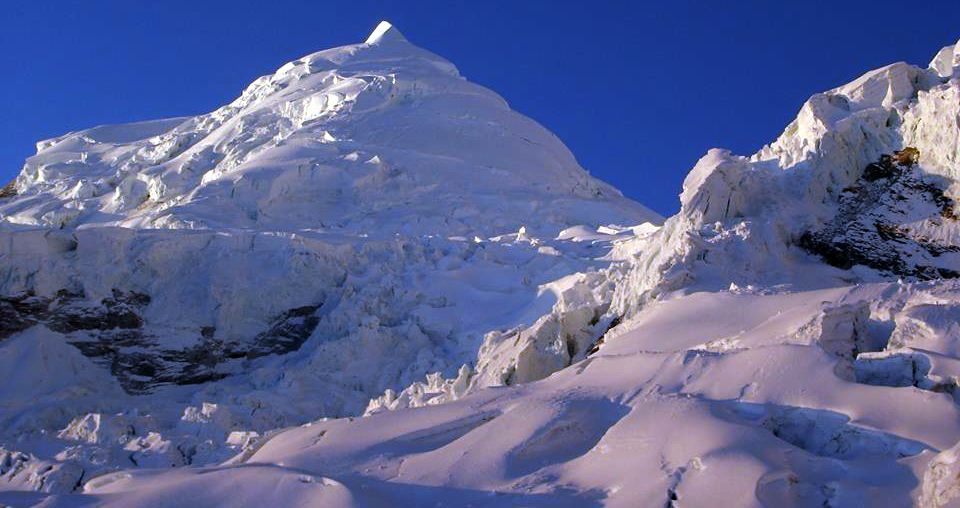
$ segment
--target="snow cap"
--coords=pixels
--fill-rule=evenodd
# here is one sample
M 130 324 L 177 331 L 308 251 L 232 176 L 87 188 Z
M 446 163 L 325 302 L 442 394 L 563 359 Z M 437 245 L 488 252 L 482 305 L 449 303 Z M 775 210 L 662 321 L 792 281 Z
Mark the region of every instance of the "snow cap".
M 386 42 L 407 42 L 407 40 L 400 31 L 393 26 L 390 22 L 384 20 L 380 22 L 367 39 L 364 43 L 370 45 L 379 44 Z

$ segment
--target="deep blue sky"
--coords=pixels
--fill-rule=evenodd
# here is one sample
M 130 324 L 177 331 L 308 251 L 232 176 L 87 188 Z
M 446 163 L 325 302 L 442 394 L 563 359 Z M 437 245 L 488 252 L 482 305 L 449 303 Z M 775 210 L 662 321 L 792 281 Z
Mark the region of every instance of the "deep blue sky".
M 4 1 L 0 11 L 0 180 L 13 178 L 36 141 L 93 125 L 205 113 L 231 100 L 254 78 L 271 72 L 285 62 L 319 49 L 362 41 L 381 18 L 390 20 L 413 42 L 453 61 L 465 76 L 500 93 L 517 110 L 537 120 L 560 136 L 589 171 L 663 214 L 674 213 L 683 176 L 706 150 L 717 145 L 748 155 L 777 136 L 809 95 L 845 83 L 866 70 L 901 60 L 925 65 L 936 51 L 960 38 L 960 2 L 949 0 L 926 2 L 692 2 L 524 1 L 428 2 L 259 0 L 255 1 Z

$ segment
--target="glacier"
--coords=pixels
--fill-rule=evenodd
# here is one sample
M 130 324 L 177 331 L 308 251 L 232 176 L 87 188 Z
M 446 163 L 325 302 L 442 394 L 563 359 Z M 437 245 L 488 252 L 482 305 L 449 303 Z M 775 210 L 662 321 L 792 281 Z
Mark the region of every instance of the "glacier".
M 1 476 L 15 489 L 68 492 L 95 475 L 125 467 L 164 467 L 218 463 L 275 429 L 316 419 L 362 414 L 371 400 L 431 378 L 460 374 L 474 386 L 501 382 L 502 371 L 478 377 L 474 372 L 480 347 L 546 319 L 558 323 L 527 349 L 502 347 L 499 370 L 520 368 L 519 380 L 543 377 L 585 355 L 589 344 L 605 331 L 612 286 L 601 273 L 617 263 L 610 251 L 616 241 L 649 233 L 663 218 L 588 175 L 554 134 L 512 110 L 497 94 L 465 80 L 451 63 L 408 42 L 398 30 L 385 22 L 364 42 L 305 56 L 252 83 L 235 101 L 205 116 L 91 128 L 42 142 L 0 201 L 0 360 L 18 381 L 0 390 Z M 569 329 L 579 335 L 572 353 L 563 334 Z
M 381 23 L 364 43 L 310 54 L 251 84 L 236 101 L 208 115 L 89 129 L 40 143 L 16 180 L 0 191 L 0 366 L 11 380 L 0 391 L 0 504 L 58 506 L 259 506 L 268 502 L 297 506 L 959 506 L 960 392 L 960 221 L 952 201 L 960 188 L 960 44 L 944 47 L 927 67 L 896 63 L 810 98 L 781 136 L 750 157 L 712 148 L 684 180 L 679 213 L 665 220 L 589 175 L 554 135 L 510 109 L 497 94 L 464 80 L 452 64 L 412 44 L 390 23 Z M 919 161 L 893 162 L 888 156 L 909 146 L 919 151 Z

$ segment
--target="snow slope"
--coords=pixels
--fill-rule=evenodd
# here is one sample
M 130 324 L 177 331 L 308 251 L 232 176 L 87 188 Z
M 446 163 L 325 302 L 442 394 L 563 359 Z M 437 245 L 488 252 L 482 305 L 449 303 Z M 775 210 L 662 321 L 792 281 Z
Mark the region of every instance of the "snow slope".
M 187 469 L 173 473 L 141 471 L 108 475 L 89 482 L 79 500 L 169 507 L 201 494 L 201 504 L 253 505 L 268 497 L 303 506 L 594 506 L 726 505 L 731 506 L 903 506 L 921 492 L 925 467 L 938 452 L 952 447 L 960 433 L 960 412 L 950 394 L 912 383 L 911 374 L 926 380 L 957 375 L 957 360 L 933 350 L 901 349 L 865 361 L 847 356 L 858 330 L 877 341 L 869 322 L 857 316 L 887 313 L 901 330 L 904 313 L 928 300 L 956 294 L 956 287 L 877 285 L 780 294 L 697 293 L 652 305 L 641 314 L 634 330 L 616 338 L 590 358 L 539 382 L 483 391 L 449 404 L 373 415 L 364 418 L 320 421 L 276 434 L 255 450 L 212 469 Z M 882 371 L 905 379 L 869 378 L 873 364 L 893 360 Z M 915 374 L 902 358 L 912 354 L 927 360 L 926 367 Z M 743 310 L 731 319 L 731 306 Z
M 21 433 L 17 441 L 31 452 L 0 456 L 0 472 L 13 488 L 0 502 L 19 504 L 126 506 L 259 506 L 268 502 L 298 506 L 960 506 L 958 455 L 960 448 L 960 293 L 957 220 L 953 199 L 960 187 L 957 144 L 960 140 L 960 45 L 942 49 L 927 69 L 899 63 L 866 74 L 852 83 L 812 97 L 778 139 L 749 158 L 711 149 L 685 180 L 680 212 L 662 226 L 600 227 L 590 220 L 533 218 L 529 229 L 510 224 L 511 235 L 419 237 L 392 249 L 384 238 L 351 236 L 361 222 L 346 214 L 342 231 L 255 232 L 248 254 L 234 254 L 239 267 L 267 265 L 246 259 L 263 248 L 291 282 L 339 264 L 298 260 L 293 251 L 261 246 L 295 237 L 313 254 L 339 244 L 349 270 L 334 300 L 372 302 L 324 311 L 328 294 L 309 303 L 286 300 L 241 348 L 244 356 L 213 363 L 227 376 L 195 388 L 159 384 L 142 393 L 117 392 L 118 405 L 157 400 L 171 413 L 190 402 L 180 417 L 126 412 L 73 419 L 56 438 Z M 117 223 L 102 210 L 74 215 L 76 245 L 59 232 L 13 231 L 8 253 L 33 241 L 9 279 L 46 289 L 6 302 L 22 323 L 0 347 L 32 361 L 91 362 L 62 341 L 113 345 L 130 337 L 77 337 L 103 323 L 152 326 L 151 313 L 177 308 L 155 303 L 172 289 L 100 286 L 95 305 L 88 294 L 50 292 L 107 260 L 137 253 L 136 259 L 216 273 L 217 262 L 205 265 L 132 241 L 109 253 L 84 258 L 85 233 L 113 239 L 115 225 L 189 226 L 203 231 L 125 232 L 133 238 L 196 235 L 202 245 L 234 244 L 237 233 L 200 205 L 183 210 L 133 212 Z M 357 392 L 376 395 L 361 417 L 309 419 L 309 411 L 336 415 L 303 395 L 336 394 L 331 385 L 356 383 L 360 370 L 409 367 L 411 357 L 426 364 L 388 382 L 371 383 Z M 20 178 L 23 214 L 9 228 L 45 221 L 29 204 L 57 198 L 42 186 L 31 196 Z M 117 465 L 98 456 L 118 449 L 89 442 L 120 442 L 137 466 L 111 472 Z M 874 167 L 884 156 L 909 145 L 920 150 L 919 163 Z M 90 368 L 70 385 L 99 387 L 124 380 Z M 604 191 L 591 202 L 626 213 L 637 208 Z M 310 377 L 344 358 L 356 361 L 317 382 Z M 373 35 L 374 43 L 407 44 L 385 27 Z M 244 287 L 231 279 L 224 294 L 247 295 L 267 281 Z M 346 326 L 348 340 L 321 340 L 338 322 Z M 16 418 L 28 429 L 45 425 L 29 409 Z M 36 252 L 66 251 L 69 261 L 36 260 Z M 319 320 L 307 339 L 288 352 L 309 319 Z M 148 285 L 157 272 L 131 271 L 130 279 Z M 154 419 L 162 432 L 144 433 L 136 419 Z M 176 337 L 171 319 L 164 318 L 164 344 Z M 155 468 L 171 456 L 187 467 Z M 82 394 L 66 399 L 79 407 L 93 404 Z M 39 385 L 61 398 L 63 383 Z M 450 305 L 420 306 L 441 294 Z M 22 387 L 4 395 L 8 401 L 33 388 Z M 341 411 L 359 413 L 363 407 L 341 403 Z M 63 440 L 87 443 L 62 451 Z M 90 324 L 70 331 L 63 322 Z M 286 410 L 284 418 L 257 420 Z

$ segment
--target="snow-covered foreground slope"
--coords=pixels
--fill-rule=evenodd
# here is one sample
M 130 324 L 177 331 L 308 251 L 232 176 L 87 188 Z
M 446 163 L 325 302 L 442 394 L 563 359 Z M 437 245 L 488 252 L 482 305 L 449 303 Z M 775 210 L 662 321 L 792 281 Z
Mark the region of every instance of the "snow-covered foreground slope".
M 268 498 L 287 506 L 711 506 L 904 506 L 922 494 L 931 500 L 943 490 L 935 472 L 939 463 L 952 468 L 949 450 L 960 437 L 960 412 L 952 395 L 960 369 L 955 343 L 960 305 L 956 284 L 881 284 L 776 294 L 697 293 L 649 305 L 630 325 L 634 329 L 610 341 L 597 354 L 540 382 L 486 389 L 453 403 L 358 418 L 319 421 L 275 434 L 218 467 L 162 471 L 130 471 L 102 476 L 87 483 L 82 494 L 51 498 L 53 505 L 92 502 L 109 506 L 258 505 Z
M 924 69 L 900 63 L 868 73 L 852 83 L 812 97 L 780 138 L 750 158 L 712 149 L 686 177 L 680 211 L 660 228 L 596 226 L 657 220 L 587 176 L 559 149 L 514 127 L 500 133 L 531 141 L 521 150 L 488 138 L 499 131 L 458 129 L 460 120 L 487 118 L 490 93 L 466 93 L 449 68 L 384 26 L 368 44 L 320 53 L 347 78 L 354 61 L 414 69 L 426 83 L 361 99 L 302 122 L 283 105 L 302 97 L 290 79 L 302 65 L 309 84 L 317 56 L 308 57 L 248 90 L 250 105 L 264 99 L 270 119 L 244 103 L 180 124 L 195 133 L 183 142 L 216 155 L 142 162 L 165 124 L 150 124 L 89 144 L 85 157 L 68 156 L 82 140 L 65 138 L 28 161 L 13 198 L 0 204 L 6 220 L 4 323 L 0 365 L 24 376 L 1 394 L 8 452 L 0 452 L 1 502 L 16 504 L 135 506 L 600 506 L 960 506 L 960 394 L 960 225 L 953 200 L 960 188 L 960 47 L 948 46 Z M 273 200 L 288 176 L 302 128 L 313 133 L 310 149 L 360 140 L 380 154 L 420 161 L 401 172 L 426 187 L 373 183 L 388 208 L 356 202 L 322 212 L 305 201 Z M 423 153 L 457 157 L 455 167 L 480 172 L 475 194 L 435 176 Z M 438 128 L 428 150 L 391 129 L 402 116 Z M 116 179 L 118 191 L 72 195 L 78 177 L 97 171 Z M 120 185 L 133 175 L 148 191 L 134 208 L 116 208 L 135 184 Z M 501 181 L 503 168 L 537 173 L 536 184 Z M 484 111 L 449 116 L 447 107 L 477 99 Z M 479 156 L 458 143 L 474 131 L 487 147 Z M 270 165 L 270 187 L 243 180 Z M 337 162 L 350 189 L 367 184 Z M 483 217 L 457 211 L 486 205 Z M 410 88 L 430 94 L 399 100 Z M 260 143 L 263 128 L 279 142 Z M 337 131 L 340 122 L 363 127 Z

